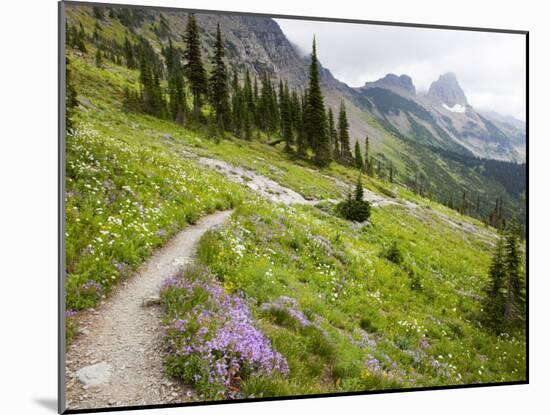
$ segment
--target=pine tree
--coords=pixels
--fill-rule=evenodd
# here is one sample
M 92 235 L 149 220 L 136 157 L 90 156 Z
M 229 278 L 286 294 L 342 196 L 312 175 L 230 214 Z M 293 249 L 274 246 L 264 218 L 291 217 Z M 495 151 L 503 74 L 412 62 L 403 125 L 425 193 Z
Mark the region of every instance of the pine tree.
M 349 141 L 349 124 L 347 120 L 345 105 L 342 98 L 340 105 L 339 117 L 338 124 L 338 133 L 340 149 L 340 159 L 343 164 L 349 165 L 353 165 L 353 157 L 351 153 Z
M 169 39 L 169 47 L 164 51 L 168 72 L 168 89 L 170 108 L 170 114 L 173 120 L 180 124 L 184 123 L 187 110 L 183 72 L 180 60 L 180 55 L 177 50 L 173 45 L 171 39 Z
M 390 162 L 389 175 L 389 179 L 390 183 L 393 183 L 393 166 Z
M 135 58 L 134 53 L 134 49 L 127 37 L 125 37 L 124 46 L 124 53 L 126 62 L 126 66 L 130 69 L 136 69 L 137 67 Z
M 142 53 L 140 61 L 140 71 L 141 95 L 142 111 L 155 116 L 162 117 L 165 115 L 165 104 L 164 99 L 160 85 L 160 81 L 158 73 L 151 69 L 149 65 L 149 59 L 147 58 L 145 53 Z
M 498 329 L 502 323 L 504 314 L 505 304 L 504 298 L 502 292 L 502 288 L 504 281 L 506 272 L 504 254 L 504 243 L 502 234 L 497 242 L 495 251 L 492 258 L 489 270 L 489 281 L 485 289 L 485 297 L 483 307 L 485 318 L 492 327 Z
M 513 223 L 507 233 L 504 248 L 506 256 L 505 263 L 507 280 L 505 281 L 506 287 L 506 298 L 504 312 L 504 321 L 508 323 L 514 316 L 514 311 L 518 312 L 522 314 L 525 304 L 522 292 L 521 269 L 521 257 L 519 249 L 517 226 Z
M 280 108 L 281 128 L 281 134 L 285 141 L 285 152 L 292 152 L 293 136 L 292 128 L 291 105 L 291 99 L 288 84 L 284 82 L 284 87 L 282 83 L 280 85 L 280 93 L 279 104 Z
M 307 114 L 307 92 L 306 90 L 302 96 L 300 104 L 300 112 L 301 116 L 299 124 L 297 139 L 297 156 L 303 159 L 307 158 L 308 144 L 306 132 Z
M 308 91 L 307 100 L 306 137 L 311 146 L 314 153 L 313 161 L 317 166 L 322 167 L 328 166 L 331 161 L 331 154 L 330 141 L 324 103 L 320 82 L 320 77 L 317 56 L 315 38 L 313 40 L 310 66 Z
M 355 190 L 354 196 L 356 201 L 362 201 L 364 196 L 364 190 L 362 185 L 361 174 L 359 174 L 358 179 Z
M 211 95 L 211 102 L 214 109 L 217 125 L 222 131 L 229 127 L 230 123 L 229 92 L 228 94 L 228 76 L 226 66 L 224 60 L 224 47 L 219 24 L 218 22 L 217 26 L 216 41 L 214 47 L 214 55 L 212 61 L 213 72 L 210 79 Z
M 239 84 L 237 72 L 234 72 L 232 84 L 231 110 L 232 116 L 232 129 L 234 133 L 237 137 L 241 137 L 243 125 L 243 106 L 242 91 Z
M 359 143 L 359 141 L 356 141 L 355 144 L 355 164 L 356 168 L 362 171 L 364 166 L 363 160 Z
M 336 130 L 332 108 L 329 106 L 327 110 L 328 122 L 328 127 L 330 139 L 332 146 L 333 159 L 339 162 L 340 158 L 340 147 L 339 145 L 338 134 Z
M 207 93 L 207 84 L 206 73 L 202 63 L 200 44 L 199 34 L 194 14 L 192 12 L 188 17 L 187 26 L 185 36 L 186 50 L 184 56 L 186 60 L 184 68 L 189 83 L 189 87 L 193 96 L 193 112 L 195 119 L 199 118 L 202 101 L 203 96 Z
M 252 132 L 254 113 L 254 105 L 253 92 L 250 75 L 250 74 L 247 68 L 245 75 L 245 80 L 243 90 L 243 111 L 242 115 L 243 119 L 244 137 L 246 140 L 250 140 L 252 137 Z

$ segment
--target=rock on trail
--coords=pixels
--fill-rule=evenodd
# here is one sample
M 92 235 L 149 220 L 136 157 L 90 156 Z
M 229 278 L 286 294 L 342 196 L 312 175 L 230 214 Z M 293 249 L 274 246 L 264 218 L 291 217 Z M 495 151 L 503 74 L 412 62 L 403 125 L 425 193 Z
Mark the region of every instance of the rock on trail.
M 68 409 L 81 409 L 144 405 L 182 402 L 194 399 L 194 393 L 190 387 L 166 377 L 164 373 L 164 351 L 162 343 L 161 326 L 162 310 L 157 306 L 158 292 L 163 281 L 177 272 L 192 259 L 197 242 L 206 231 L 222 224 L 230 215 L 232 211 L 222 211 L 207 216 L 180 232 L 163 247 L 155 252 L 126 283 L 120 284 L 107 299 L 94 310 L 88 310 L 79 315 L 79 324 L 87 330 L 80 333 L 66 354 L 66 403 Z

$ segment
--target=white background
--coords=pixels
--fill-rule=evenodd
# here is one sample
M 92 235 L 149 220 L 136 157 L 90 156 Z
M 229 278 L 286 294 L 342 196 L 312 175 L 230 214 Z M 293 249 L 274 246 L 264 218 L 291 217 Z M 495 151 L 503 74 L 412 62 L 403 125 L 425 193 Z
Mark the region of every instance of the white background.
M 4 413 L 53 414 L 56 403 L 57 333 L 56 319 L 57 301 L 57 242 L 56 238 L 57 186 L 57 5 L 55 0 L 12 0 L 3 2 L 0 29 L 0 190 L 0 359 L 0 411 Z M 156 413 L 218 414 L 291 413 L 394 413 L 421 414 L 540 413 L 548 409 L 549 375 L 548 297 L 550 290 L 546 262 L 545 236 L 548 232 L 548 160 L 550 153 L 548 82 L 550 78 L 548 14 L 542 1 L 472 0 L 451 1 L 397 0 L 375 1 L 341 0 L 326 2 L 319 0 L 281 0 L 260 2 L 249 0 L 171 0 L 132 0 L 141 4 L 225 10 L 409 22 L 531 30 L 530 91 L 531 126 L 530 137 L 530 234 L 531 384 L 527 386 L 498 387 L 291 401 L 160 410 Z

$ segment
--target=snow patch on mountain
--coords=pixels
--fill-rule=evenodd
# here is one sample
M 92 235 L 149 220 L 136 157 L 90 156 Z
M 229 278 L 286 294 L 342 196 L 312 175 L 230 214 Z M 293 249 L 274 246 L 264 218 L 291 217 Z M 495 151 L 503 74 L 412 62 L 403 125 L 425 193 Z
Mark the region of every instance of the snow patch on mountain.
M 455 104 L 455 105 L 451 107 L 444 103 L 442 106 L 449 111 L 456 113 L 465 113 L 466 111 L 466 107 L 462 105 L 458 104 Z

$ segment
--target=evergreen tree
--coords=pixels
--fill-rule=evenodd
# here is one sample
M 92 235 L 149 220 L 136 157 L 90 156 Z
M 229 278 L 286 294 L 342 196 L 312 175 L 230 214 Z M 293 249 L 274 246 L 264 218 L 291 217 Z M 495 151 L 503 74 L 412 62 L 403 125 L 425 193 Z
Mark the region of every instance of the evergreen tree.
M 252 137 L 252 133 L 254 109 L 254 105 L 253 92 L 250 75 L 250 74 L 247 68 L 245 75 L 245 80 L 243 90 L 243 111 L 242 115 L 243 119 L 244 137 L 246 140 L 250 140 Z
M 313 162 L 320 167 L 328 166 L 331 161 L 331 154 L 330 141 L 324 103 L 321 89 L 315 39 L 313 41 L 310 66 L 306 113 L 307 113 L 306 122 L 306 136 L 314 153 Z
M 390 183 L 393 183 L 393 166 L 390 162 L 389 175 L 389 179 Z
M 328 123 L 328 127 L 330 139 L 332 146 L 333 159 L 339 162 L 340 158 L 340 147 L 339 145 L 338 134 L 336 130 L 332 108 L 329 106 L 327 110 Z
M 140 62 L 140 72 L 141 94 L 142 111 L 155 116 L 162 117 L 165 115 L 165 106 L 164 99 L 160 85 L 159 75 L 150 68 L 149 60 L 144 52 L 143 54 L 142 52 Z
M 507 279 L 506 283 L 506 297 L 504 313 L 504 320 L 508 323 L 514 317 L 513 313 L 522 314 L 524 310 L 525 303 L 522 291 L 521 270 L 521 255 L 519 249 L 517 226 L 513 223 L 507 233 L 504 248 L 506 256 L 505 262 Z
M 291 99 L 287 82 L 284 85 L 280 82 L 280 93 L 279 104 L 280 108 L 281 128 L 281 134 L 285 141 L 285 151 L 289 153 L 292 149 L 291 145 L 293 142 L 292 121 L 291 114 Z
M 338 124 L 338 132 L 340 151 L 340 159 L 343 164 L 349 165 L 353 165 L 353 157 L 351 153 L 349 140 L 349 124 L 347 118 L 345 106 L 343 99 L 342 98 L 340 105 L 339 117 Z
M 202 105 L 202 98 L 207 92 L 207 84 L 206 73 L 202 63 L 200 44 L 199 34 L 194 14 L 190 13 L 188 17 L 187 26 L 185 36 L 186 49 L 184 57 L 186 61 L 184 68 L 189 83 L 189 87 L 193 96 L 193 114 L 197 120 L 200 114 L 200 109 Z
M 356 201 L 362 201 L 364 196 L 364 190 L 362 185 L 361 174 L 359 174 L 358 179 L 356 186 L 354 195 Z
M 243 125 L 243 105 L 242 92 L 238 81 L 238 77 L 237 72 L 234 72 L 232 84 L 232 94 L 231 103 L 232 111 L 231 109 L 232 117 L 232 129 L 234 133 L 237 137 L 241 137 Z
M 215 113 L 217 126 L 223 131 L 230 126 L 230 112 L 228 86 L 228 76 L 226 66 L 224 60 L 224 47 L 219 24 L 218 22 L 217 26 L 216 41 L 214 47 L 214 55 L 212 61 L 213 70 L 210 81 L 211 93 L 211 102 Z
M 125 37 L 124 46 L 124 53 L 127 67 L 130 69 L 136 69 L 137 66 L 134 54 L 134 49 L 127 37 Z
M 307 117 L 307 92 L 306 90 L 302 96 L 300 105 L 301 111 L 300 109 L 301 118 L 299 124 L 297 139 L 297 157 L 304 159 L 307 157 L 308 145 L 306 129 Z
M 483 308 L 485 320 L 494 330 L 501 331 L 506 326 L 511 326 L 515 322 L 523 320 L 525 311 L 524 282 L 521 264 L 521 256 L 519 248 L 518 231 L 515 222 L 506 232 L 501 234 L 496 247 L 489 270 L 489 280 L 485 290 L 485 297 L 483 303 Z
M 355 144 L 355 164 L 356 168 L 362 171 L 364 166 L 363 160 L 360 147 L 359 141 L 356 141 Z
M 176 48 L 173 46 L 171 38 L 169 41 L 169 47 L 164 51 L 168 72 L 168 90 L 170 105 L 170 114 L 173 120 L 180 124 L 184 123 L 187 110 L 183 72 L 180 60 L 180 55 Z
M 486 321 L 494 328 L 500 328 L 503 319 L 505 306 L 504 298 L 502 293 L 502 289 L 506 272 L 504 254 L 504 243 L 502 234 L 497 242 L 495 251 L 492 258 L 489 270 L 489 281 L 485 289 L 485 298 L 483 306 Z

